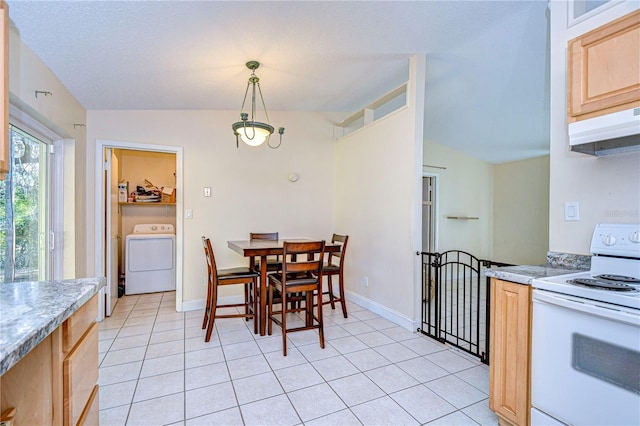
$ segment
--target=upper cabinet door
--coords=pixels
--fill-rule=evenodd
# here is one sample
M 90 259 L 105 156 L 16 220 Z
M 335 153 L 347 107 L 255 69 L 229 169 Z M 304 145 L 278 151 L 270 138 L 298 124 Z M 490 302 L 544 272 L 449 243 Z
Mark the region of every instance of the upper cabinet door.
M 568 121 L 572 122 L 640 106 L 640 9 L 587 33 L 570 41 L 568 47 Z

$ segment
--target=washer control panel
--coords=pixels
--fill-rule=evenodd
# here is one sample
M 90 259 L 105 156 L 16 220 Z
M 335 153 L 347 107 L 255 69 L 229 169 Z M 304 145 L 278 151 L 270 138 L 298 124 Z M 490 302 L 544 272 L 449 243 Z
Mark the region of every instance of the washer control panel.
M 134 226 L 133 231 L 134 234 L 175 234 L 175 230 L 174 225 L 170 224 L 138 224 Z

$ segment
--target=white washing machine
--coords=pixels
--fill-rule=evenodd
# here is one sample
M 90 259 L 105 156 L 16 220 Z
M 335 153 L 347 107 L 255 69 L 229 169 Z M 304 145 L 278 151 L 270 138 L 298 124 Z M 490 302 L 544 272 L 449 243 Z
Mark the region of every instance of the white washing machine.
M 175 227 L 170 224 L 139 224 L 134 226 L 133 233 L 126 236 L 125 253 L 125 295 L 168 291 L 176 290 L 176 270 Z

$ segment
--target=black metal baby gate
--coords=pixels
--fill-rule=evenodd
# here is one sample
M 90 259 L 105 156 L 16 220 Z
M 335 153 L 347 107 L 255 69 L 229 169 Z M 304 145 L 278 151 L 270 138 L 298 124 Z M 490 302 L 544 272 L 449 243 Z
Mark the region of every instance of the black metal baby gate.
M 480 358 L 483 363 L 488 364 L 489 360 L 490 287 L 488 278 L 484 278 L 483 267 L 500 266 L 504 264 L 479 259 L 465 251 L 453 250 L 441 253 L 421 252 L 422 258 L 422 319 L 421 332 L 444 343 L 447 343 Z

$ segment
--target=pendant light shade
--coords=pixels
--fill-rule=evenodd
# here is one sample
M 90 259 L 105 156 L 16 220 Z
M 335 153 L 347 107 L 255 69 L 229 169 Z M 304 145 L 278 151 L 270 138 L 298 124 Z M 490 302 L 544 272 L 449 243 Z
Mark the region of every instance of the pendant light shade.
M 278 133 L 280 136 L 279 144 L 274 146 L 270 144 L 270 138 L 274 131 L 274 127 L 270 125 L 266 108 L 262 95 L 259 82 L 259 78 L 255 75 L 255 70 L 261 65 L 256 61 L 250 61 L 245 64 L 251 71 L 241 109 L 241 120 L 232 124 L 232 128 L 236 137 L 236 144 L 239 148 L 239 139 L 250 146 L 258 146 L 262 144 L 266 141 L 270 148 L 278 148 L 281 144 L 284 131 L 283 127 L 278 128 Z M 256 121 L 256 87 L 265 115 L 266 123 Z M 249 120 L 249 113 L 244 112 L 247 96 L 251 89 L 251 116 Z

